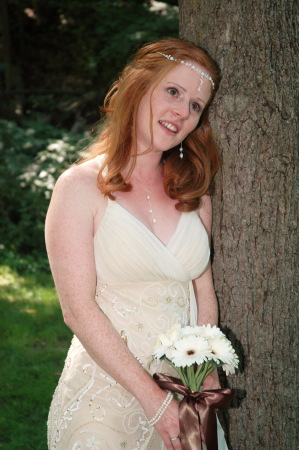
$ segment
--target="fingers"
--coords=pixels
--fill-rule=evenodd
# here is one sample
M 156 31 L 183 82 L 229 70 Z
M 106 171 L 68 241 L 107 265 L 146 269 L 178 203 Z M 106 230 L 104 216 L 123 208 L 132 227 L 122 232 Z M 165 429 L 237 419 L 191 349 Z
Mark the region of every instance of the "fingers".
M 165 442 L 166 449 L 169 450 L 182 450 L 182 447 L 179 439 L 176 441 L 170 441 L 170 443 L 167 443 Z
M 176 427 L 172 426 L 174 427 L 169 427 L 168 431 L 166 435 L 163 440 L 164 440 L 167 450 L 168 448 L 172 450 L 174 449 L 177 450 L 182 450 L 182 447 L 180 437 L 180 432 L 179 427 Z
M 180 430 L 179 421 L 179 414 L 178 401 L 172 400 L 170 404 L 160 419 L 155 425 L 157 430 L 161 436 L 167 449 L 168 450 L 182 450 L 181 443 L 179 437 Z
M 167 450 L 182 450 L 181 442 L 178 433 L 176 433 L 172 431 L 168 431 L 166 434 L 162 433 L 160 433 L 165 445 Z
M 170 436 L 170 440 L 172 447 L 169 448 L 177 450 L 182 450 L 181 442 L 179 436 L 175 437 L 177 438 L 171 438 Z
M 217 389 L 221 388 L 219 381 L 218 372 L 217 374 L 217 369 L 216 369 L 208 375 L 204 380 L 203 382 L 203 386 L 202 386 L 204 390 L 211 389 Z

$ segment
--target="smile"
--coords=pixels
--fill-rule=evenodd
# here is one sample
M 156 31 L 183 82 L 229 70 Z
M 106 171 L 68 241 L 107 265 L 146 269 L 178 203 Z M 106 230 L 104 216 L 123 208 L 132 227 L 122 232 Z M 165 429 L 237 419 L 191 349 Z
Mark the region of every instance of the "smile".
M 158 122 L 169 130 L 175 133 L 179 132 L 178 131 L 178 128 L 174 125 L 171 123 L 164 121 L 160 121 Z

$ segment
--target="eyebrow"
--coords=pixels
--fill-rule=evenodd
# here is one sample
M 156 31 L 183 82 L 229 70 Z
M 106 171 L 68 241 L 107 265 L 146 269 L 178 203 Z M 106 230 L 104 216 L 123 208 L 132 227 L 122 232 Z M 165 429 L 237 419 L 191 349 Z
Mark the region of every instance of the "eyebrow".
M 167 81 L 167 83 L 171 85 L 175 85 L 177 86 L 185 92 L 187 92 L 187 90 L 176 82 Z M 201 98 L 197 97 L 196 98 L 195 96 L 196 100 L 200 101 L 203 105 L 207 105 L 206 104 Z

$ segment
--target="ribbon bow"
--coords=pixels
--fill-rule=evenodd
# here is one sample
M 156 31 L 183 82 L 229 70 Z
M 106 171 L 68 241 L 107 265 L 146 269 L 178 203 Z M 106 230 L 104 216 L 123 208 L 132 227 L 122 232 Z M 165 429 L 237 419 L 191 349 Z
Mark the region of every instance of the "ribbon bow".
M 233 396 L 233 391 L 230 389 L 205 390 L 198 392 L 194 392 L 184 385 L 180 379 L 163 374 L 157 373 L 153 376 L 159 386 L 164 389 L 181 394 L 183 398 L 179 405 L 180 439 L 183 450 L 202 450 L 201 442 L 204 442 L 208 450 L 218 450 L 217 429 L 217 425 L 215 409 L 222 409 L 227 407 Z

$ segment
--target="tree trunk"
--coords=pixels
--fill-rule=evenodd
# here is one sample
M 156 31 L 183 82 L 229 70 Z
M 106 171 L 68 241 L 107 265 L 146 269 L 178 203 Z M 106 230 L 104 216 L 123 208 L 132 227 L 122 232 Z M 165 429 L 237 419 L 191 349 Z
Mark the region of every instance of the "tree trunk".
M 222 167 L 216 178 L 216 190 L 213 201 L 214 217 L 214 255 L 213 268 L 215 285 L 220 307 L 220 323 L 238 348 L 242 361 L 240 373 L 227 379 L 228 385 L 236 390 L 236 399 L 228 413 L 229 442 L 233 450 L 267 449 L 272 450 L 296 450 L 298 443 L 297 363 L 298 349 L 298 260 L 296 254 L 298 243 L 296 230 L 298 217 L 298 127 L 295 98 L 298 69 L 298 29 L 295 0 L 268 1 L 264 0 L 211 0 L 203 1 L 180 0 L 180 36 L 204 47 L 218 62 L 222 70 L 222 82 L 212 110 L 212 123 L 222 158 Z

